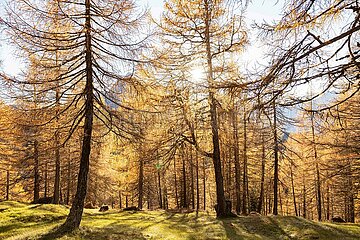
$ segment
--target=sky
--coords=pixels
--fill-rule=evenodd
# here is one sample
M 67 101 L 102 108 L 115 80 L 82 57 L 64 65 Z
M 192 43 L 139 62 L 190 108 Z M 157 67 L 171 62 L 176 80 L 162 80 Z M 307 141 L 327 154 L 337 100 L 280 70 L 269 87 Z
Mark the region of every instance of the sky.
M 271 22 L 279 18 L 281 13 L 282 1 L 280 0 L 253 0 L 249 5 L 246 13 L 247 25 L 251 30 L 251 24 L 254 22 L 260 23 L 264 21 Z M 14 53 L 14 49 L 10 48 L 3 40 L 4 37 L 0 31 L 0 60 L 1 62 L 0 69 L 7 73 L 11 75 L 15 75 L 21 72 L 21 60 L 17 58 Z M 256 40 L 256 31 L 251 31 L 252 33 L 250 36 L 252 45 L 248 47 L 246 51 L 243 55 L 248 56 L 242 60 L 250 67 L 255 65 L 259 61 L 263 60 L 264 49 L 260 42 Z M 163 0 L 138 0 L 139 5 L 148 6 L 150 9 L 154 17 L 158 17 L 161 13 L 163 8 Z M 0 0 L 0 18 L 4 15 L 4 5 L 5 0 Z

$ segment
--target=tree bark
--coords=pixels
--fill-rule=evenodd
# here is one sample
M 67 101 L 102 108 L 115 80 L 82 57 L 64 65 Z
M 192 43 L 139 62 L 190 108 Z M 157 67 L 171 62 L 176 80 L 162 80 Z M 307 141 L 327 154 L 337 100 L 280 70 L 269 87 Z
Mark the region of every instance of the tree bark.
M 193 159 L 192 148 L 189 149 L 190 153 L 190 175 L 191 185 L 190 183 L 191 191 L 192 209 L 195 209 L 195 194 L 194 177 L 194 172 Z
M 159 206 L 161 210 L 163 208 L 162 193 L 161 180 L 160 169 L 157 170 L 158 179 L 158 183 L 159 199 Z
M 316 174 L 316 181 L 315 185 L 316 189 L 317 211 L 318 217 L 318 221 L 321 221 L 322 219 L 322 208 L 321 189 L 320 171 L 319 167 L 317 153 L 315 138 L 315 134 L 314 117 L 314 113 L 311 113 L 311 123 L 312 141 L 312 145 L 314 153 L 314 157 Z M 311 110 L 312 108 L 312 101 L 311 103 Z
M 205 164 L 206 159 L 204 156 L 203 161 L 203 210 L 206 210 L 206 162 Z
M 182 179 L 182 195 L 181 206 L 182 208 L 186 208 L 188 207 L 187 200 L 187 188 L 186 171 L 186 165 L 185 156 L 184 146 L 182 146 Z
M 291 182 L 292 192 L 293 198 L 294 210 L 297 217 L 298 215 L 296 200 L 295 191 L 294 185 L 294 182 L 293 169 L 292 170 L 293 166 L 292 161 L 290 164 L 290 170 Z
M 70 197 L 71 181 L 71 158 L 70 153 L 68 157 L 67 168 L 67 181 L 66 198 L 66 204 L 67 206 L 70 202 Z
M 248 195 L 248 181 L 247 162 L 247 137 L 246 110 L 244 105 L 243 128 L 243 141 L 244 139 L 243 148 L 243 197 L 242 210 L 242 214 L 246 215 L 248 211 L 248 201 L 247 201 L 249 196 Z
M 173 159 L 174 163 L 174 177 L 175 197 L 177 209 L 179 209 L 180 206 L 179 203 L 178 191 L 177 176 L 176 171 L 177 173 L 176 164 L 176 158 Z
M 211 122 L 212 137 L 213 147 L 213 161 L 215 176 L 216 187 L 217 205 L 216 209 L 217 217 L 224 217 L 228 215 L 226 211 L 224 190 L 223 177 L 221 167 L 220 148 L 218 128 L 217 109 L 216 105 L 216 101 L 214 91 L 213 69 L 212 62 L 212 56 L 210 42 L 210 19 L 211 7 L 208 0 L 205 0 L 205 9 L 206 13 L 205 22 L 205 37 L 206 45 L 207 71 L 207 78 L 209 86 L 209 102 Z
M 60 231 L 70 232 L 78 228 L 81 222 L 84 205 L 84 201 L 86 196 L 87 188 L 87 183 L 89 168 L 89 161 L 91 149 L 91 143 L 93 124 L 93 108 L 94 108 L 93 104 L 94 100 L 93 95 L 93 75 L 92 60 L 91 37 L 91 18 L 90 14 L 91 0 L 85 0 L 85 7 L 86 9 L 85 14 L 86 18 L 85 23 L 85 33 L 86 49 L 85 47 L 86 54 L 85 58 L 86 70 L 86 83 L 84 91 L 85 99 L 84 127 L 82 149 L 80 163 L 80 167 L 78 177 L 77 190 L 71 207 L 70 212 L 64 224 L 60 227 Z
M 141 209 L 143 208 L 143 184 L 144 172 L 143 167 L 144 169 L 144 163 L 142 158 L 140 158 L 139 161 L 139 167 L 138 184 L 138 208 Z
M 264 193 L 265 175 L 265 160 L 266 156 L 265 149 L 265 138 L 264 133 L 261 133 L 262 145 L 262 154 L 261 171 L 261 180 L 259 202 L 257 212 L 260 213 L 262 209 L 264 200 Z
M 278 172 L 278 147 L 277 128 L 277 117 L 275 99 L 273 102 L 273 127 L 274 147 L 274 189 L 273 187 L 274 198 L 273 215 L 278 215 L 278 179 L 279 181 Z
M 199 182 L 199 163 L 198 154 L 197 150 L 195 154 L 196 162 L 196 210 L 198 211 L 200 208 L 200 194 L 199 187 L 200 189 Z
M 60 171 L 61 166 L 60 165 L 60 142 L 59 129 L 60 131 L 59 122 L 60 101 L 60 97 L 59 86 L 56 87 L 56 115 L 55 119 L 56 129 L 54 137 L 55 139 L 55 175 L 54 188 L 53 203 L 55 204 L 59 204 L 60 190 L 60 180 L 61 176 Z M 57 62 L 58 54 L 56 51 L 56 64 L 57 66 Z M 59 85 L 58 81 L 56 81 L 58 85 Z
M 33 155 L 34 161 L 34 183 L 33 202 L 35 203 L 39 200 L 40 184 L 39 167 L 38 145 L 38 141 L 36 140 L 34 140 L 34 157 Z
M 6 195 L 5 200 L 8 201 L 9 199 L 10 182 L 10 172 L 8 169 L 6 172 Z
M 47 160 L 45 164 L 44 183 L 44 197 L 47 197 L 48 193 L 48 165 Z
M 240 187 L 241 178 L 240 167 L 239 148 L 238 126 L 237 123 L 237 112 L 234 105 L 232 116 L 233 133 L 234 145 L 234 158 L 235 164 L 234 162 L 235 170 L 235 190 L 236 204 L 235 208 L 237 214 L 240 214 L 241 208 L 241 194 Z

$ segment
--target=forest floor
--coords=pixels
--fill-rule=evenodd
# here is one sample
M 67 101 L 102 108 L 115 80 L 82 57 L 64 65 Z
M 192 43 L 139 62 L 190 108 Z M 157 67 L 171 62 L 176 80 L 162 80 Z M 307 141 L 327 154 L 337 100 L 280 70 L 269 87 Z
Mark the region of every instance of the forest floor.
M 360 224 L 341 224 L 313 222 L 299 217 L 289 216 L 243 216 L 220 220 L 215 218 L 214 213 L 198 212 L 200 213 L 173 213 L 162 211 L 149 211 L 127 212 L 116 210 L 111 210 L 101 214 L 98 210 L 85 209 L 80 230 L 68 235 L 62 236 L 58 239 L 88 239 L 92 240 L 109 239 L 127 239 L 131 240 L 142 239 L 277 239 L 324 239 L 329 240 L 334 239 L 360 239 Z M 54 239 L 52 232 L 64 221 L 69 210 L 67 207 L 55 205 L 24 204 L 16 202 L 9 201 L 0 203 L 0 239 Z

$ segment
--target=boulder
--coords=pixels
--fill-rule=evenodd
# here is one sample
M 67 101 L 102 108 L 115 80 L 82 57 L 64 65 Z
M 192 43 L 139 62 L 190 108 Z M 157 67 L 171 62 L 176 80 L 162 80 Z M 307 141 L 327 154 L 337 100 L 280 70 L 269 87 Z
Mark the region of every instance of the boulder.
M 109 206 L 105 205 L 101 206 L 99 210 L 100 212 L 104 212 L 109 210 Z

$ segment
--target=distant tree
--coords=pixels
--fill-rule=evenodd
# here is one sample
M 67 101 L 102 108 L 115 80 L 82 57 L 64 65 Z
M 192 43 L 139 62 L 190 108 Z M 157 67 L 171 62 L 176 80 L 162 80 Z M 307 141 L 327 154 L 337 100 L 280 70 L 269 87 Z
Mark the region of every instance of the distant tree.
M 233 1 L 213 1 L 203 0 L 187 2 L 170 0 L 165 3 L 165 11 L 160 22 L 160 26 L 163 32 L 164 41 L 172 54 L 172 58 L 176 61 L 181 61 L 184 63 L 194 63 L 193 59 L 201 57 L 206 67 L 205 68 L 207 84 L 208 102 L 212 135 L 212 141 L 213 147 L 211 155 L 214 167 L 216 182 L 217 208 L 217 216 L 222 217 L 228 215 L 226 211 L 223 176 L 221 166 L 218 119 L 216 94 L 219 83 L 217 81 L 226 68 L 221 61 L 222 57 L 231 52 L 235 52 L 241 50 L 246 42 L 247 38 L 243 28 L 241 16 L 235 14 L 230 10 L 240 7 Z

